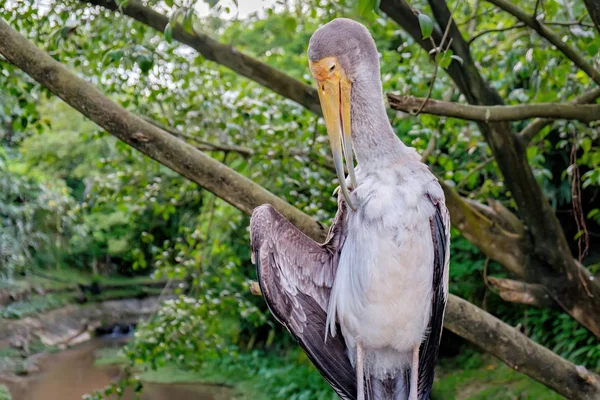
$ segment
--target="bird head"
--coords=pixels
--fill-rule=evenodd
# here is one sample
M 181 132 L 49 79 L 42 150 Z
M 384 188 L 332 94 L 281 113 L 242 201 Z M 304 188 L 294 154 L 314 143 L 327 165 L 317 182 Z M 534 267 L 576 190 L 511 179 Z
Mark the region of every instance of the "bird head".
M 352 128 L 351 119 L 351 106 L 353 85 L 363 81 L 380 80 L 378 54 L 374 40 L 365 26 L 353 20 L 338 17 L 318 29 L 310 39 L 308 51 L 309 65 L 311 72 L 317 83 L 318 93 L 326 125 L 340 187 L 348 205 L 354 209 L 345 181 L 342 150 L 352 186 L 356 188 L 351 133 Z

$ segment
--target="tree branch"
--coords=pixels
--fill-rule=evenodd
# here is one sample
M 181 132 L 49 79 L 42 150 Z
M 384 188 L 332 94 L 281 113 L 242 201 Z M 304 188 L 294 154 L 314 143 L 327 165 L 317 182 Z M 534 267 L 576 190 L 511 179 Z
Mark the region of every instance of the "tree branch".
M 40 50 L 10 27 L 4 20 L 0 19 L 0 53 L 68 104 L 121 140 L 157 161 L 197 183 L 245 213 L 250 214 L 255 206 L 264 203 L 271 203 L 302 231 L 319 241 L 324 240 L 326 233 L 323 227 L 308 216 L 241 175 L 159 128 L 132 114 L 104 96 L 92 85 L 71 73 L 62 65 Z M 574 374 L 574 366 L 541 346 L 534 344 L 525 337 L 497 319 L 463 300 L 450 295 L 446 315 L 446 326 L 519 370 L 573 399 L 593 399 L 600 395 L 600 389 L 597 376 L 580 368 L 579 372 Z M 525 351 L 529 357 L 522 357 Z
M 595 82 L 600 85 L 600 72 L 594 69 L 593 65 L 587 62 L 578 50 L 573 48 L 563 41 L 560 35 L 551 30 L 541 21 L 534 16 L 527 13 L 521 8 L 507 0 L 486 0 L 499 7 L 527 25 L 533 29 L 541 36 L 546 39 L 555 46 L 568 58 L 591 78 Z
M 475 106 L 429 99 L 422 108 L 421 112 L 434 115 L 452 117 L 466 120 L 488 122 L 523 120 L 538 117 L 542 118 L 576 120 L 587 122 L 600 120 L 600 104 L 592 105 L 552 103 L 524 104 L 509 106 Z M 416 114 L 419 109 L 423 104 L 425 99 L 409 96 L 399 96 L 388 92 L 387 96 L 391 108 L 412 114 Z
M 499 294 L 502 299 L 508 302 L 518 303 L 543 308 L 555 307 L 556 304 L 541 284 L 532 284 L 514 280 L 494 277 L 488 277 L 488 283 L 492 286 L 499 290 Z
M 531 340 L 514 328 L 463 299 L 450 294 L 444 321 L 444 327 L 458 335 L 470 341 L 503 361 L 516 370 L 526 374 L 570 399 L 594 399 L 600 397 L 600 377 L 581 366 L 577 366 L 563 359 L 549 350 Z
M 275 92 L 300 104 L 317 114 L 321 114 L 316 89 L 293 78 L 277 69 L 270 66 L 256 59 L 246 55 L 229 45 L 221 43 L 202 33 L 189 33 L 183 29 L 182 24 L 178 24 L 173 27 L 173 38 L 178 41 L 189 46 L 208 59 L 223 65 L 231 69 L 235 72 L 271 89 Z M 157 30 L 163 32 L 169 22 L 169 18 L 145 6 L 138 0 L 128 0 L 124 6 L 119 7 L 114 0 L 79 0 L 82 2 L 103 7 L 115 11 L 119 10 L 136 20 Z
M 527 144 L 544 128 L 554 122 L 554 119 L 544 118 L 537 118 L 533 121 L 519 133 L 520 137 L 525 144 Z M 596 99 L 600 98 L 600 87 L 587 92 L 580 96 L 570 101 L 569 100 L 569 104 L 581 104 L 594 103 Z

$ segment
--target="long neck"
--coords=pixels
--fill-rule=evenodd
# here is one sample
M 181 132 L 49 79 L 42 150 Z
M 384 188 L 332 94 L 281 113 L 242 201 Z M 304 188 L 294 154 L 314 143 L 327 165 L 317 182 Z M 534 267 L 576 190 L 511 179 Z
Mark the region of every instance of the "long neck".
M 351 124 L 353 145 L 357 160 L 362 169 L 371 169 L 388 165 L 403 155 L 408 149 L 395 134 L 387 118 L 380 80 L 359 81 L 353 83 L 351 99 Z

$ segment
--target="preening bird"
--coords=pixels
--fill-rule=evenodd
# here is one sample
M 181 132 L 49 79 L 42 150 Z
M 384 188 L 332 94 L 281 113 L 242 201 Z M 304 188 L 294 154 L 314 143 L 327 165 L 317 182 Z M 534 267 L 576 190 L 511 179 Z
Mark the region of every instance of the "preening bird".
M 319 96 L 339 181 L 338 210 L 325 242 L 321 245 L 304 235 L 270 205 L 262 205 L 254 210 L 251 220 L 252 259 L 257 265 L 260 288 L 271 312 L 292 334 L 321 373 L 342 399 L 430 399 L 447 297 L 450 233 L 449 217 L 442 190 L 436 178 L 420 160 L 416 150 L 403 144 L 393 130 L 386 116 L 376 45 L 367 29 L 355 21 L 339 18 L 318 29 L 310 39 L 308 53 L 310 70 L 317 82 Z M 343 159 L 349 172 L 347 180 L 344 174 Z M 353 150 L 358 163 L 354 169 Z

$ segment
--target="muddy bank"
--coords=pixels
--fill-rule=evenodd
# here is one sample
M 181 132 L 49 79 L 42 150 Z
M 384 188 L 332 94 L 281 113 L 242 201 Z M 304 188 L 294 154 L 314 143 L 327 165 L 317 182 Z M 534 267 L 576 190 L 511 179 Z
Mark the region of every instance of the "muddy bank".
M 18 320 L 0 319 L 0 348 L 12 346 L 27 351 L 28 346 L 33 342 L 39 339 L 44 346 L 53 346 L 86 340 L 90 338 L 89 334 L 99 326 L 120 323 L 134 323 L 141 319 L 150 315 L 157 309 L 159 302 L 159 297 L 151 297 L 143 299 L 134 299 L 116 300 L 80 305 L 70 305 L 33 317 L 28 317 Z

